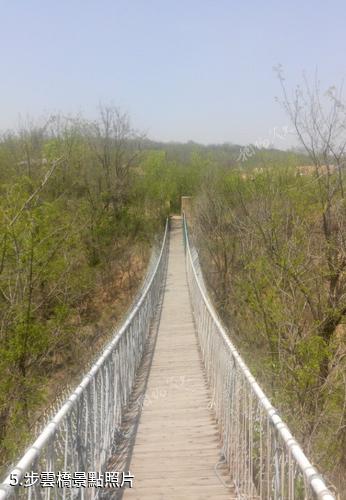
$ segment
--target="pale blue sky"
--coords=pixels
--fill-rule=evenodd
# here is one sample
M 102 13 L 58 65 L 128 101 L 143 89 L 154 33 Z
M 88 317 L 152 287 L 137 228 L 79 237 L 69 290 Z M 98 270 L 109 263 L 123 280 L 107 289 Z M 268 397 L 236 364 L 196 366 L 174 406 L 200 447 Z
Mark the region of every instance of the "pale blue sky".
M 0 0 L 0 101 L 0 129 L 17 125 L 19 114 L 38 117 L 50 112 L 74 113 L 81 112 L 87 117 L 94 117 L 99 102 L 114 103 L 130 113 L 133 124 L 154 139 L 211 142 L 245 143 L 271 139 L 274 128 L 287 127 L 288 121 L 275 99 L 280 90 L 272 68 L 278 62 L 284 66 L 288 84 L 292 87 L 299 82 L 303 71 L 313 75 L 317 66 L 323 87 L 340 83 L 346 75 L 346 1 L 299 0 L 276 1 L 256 0 Z M 277 139 L 277 146 L 285 147 L 285 141 Z

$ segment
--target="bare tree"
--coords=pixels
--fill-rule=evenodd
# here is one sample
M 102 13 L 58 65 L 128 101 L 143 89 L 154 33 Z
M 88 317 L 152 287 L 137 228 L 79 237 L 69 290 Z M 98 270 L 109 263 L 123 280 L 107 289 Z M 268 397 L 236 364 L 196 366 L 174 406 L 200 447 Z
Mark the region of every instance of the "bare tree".
M 317 307 L 315 311 L 316 318 L 319 323 L 319 331 L 324 340 L 329 343 L 337 327 L 342 321 L 346 314 L 346 223 L 345 219 L 346 213 L 344 185 L 344 171 L 346 159 L 346 108 L 342 101 L 342 92 L 334 87 L 329 88 L 325 94 L 321 96 L 320 85 L 316 76 L 312 87 L 304 77 L 304 88 L 296 87 L 293 99 L 289 98 L 281 66 L 277 70 L 282 90 L 283 98 L 282 103 L 295 128 L 298 138 L 311 159 L 314 169 L 314 175 L 319 188 L 319 197 L 322 235 L 324 239 L 324 248 L 328 271 L 326 275 L 326 283 L 328 294 L 326 307 L 321 308 Z M 325 380 L 328 375 L 328 361 L 327 357 L 321 367 L 321 380 Z
M 90 146 L 102 168 L 104 178 L 99 180 L 99 187 L 101 191 L 104 184 L 106 195 L 105 201 L 107 205 L 112 205 L 115 213 L 119 207 L 125 201 L 128 187 L 130 170 L 137 162 L 140 151 L 140 147 L 143 136 L 139 135 L 131 126 L 128 114 L 123 112 L 119 108 L 112 106 L 106 106 L 100 105 L 100 120 L 88 124 L 87 129 L 88 140 Z

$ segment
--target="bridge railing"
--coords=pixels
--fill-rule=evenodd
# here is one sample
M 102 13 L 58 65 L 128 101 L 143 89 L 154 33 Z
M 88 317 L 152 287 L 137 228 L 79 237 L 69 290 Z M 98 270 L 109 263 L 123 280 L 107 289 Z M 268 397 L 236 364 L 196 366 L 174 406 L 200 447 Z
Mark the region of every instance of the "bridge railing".
M 79 385 L 45 427 L 40 435 L 5 479 L 0 485 L 0 500 L 4 500 L 13 493 L 31 498 L 94 498 L 99 490 L 95 488 L 77 488 L 79 480 L 88 472 L 102 473 L 112 450 L 116 452 L 118 436 L 122 418 L 123 410 L 127 403 L 134 383 L 136 372 L 141 360 L 145 343 L 157 310 L 164 284 L 168 252 L 168 220 L 162 245 L 158 257 L 145 281 L 142 292 L 135 302 L 124 323 Z M 45 485 L 54 473 L 54 482 L 61 471 L 60 484 L 66 487 L 58 488 L 42 487 L 42 482 L 37 480 L 38 475 L 44 474 Z M 29 481 L 23 481 L 28 473 Z M 25 488 L 28 482 L 34 486 Z
M 221 435 L 223 456 L 230 469 L 239 498 L 249 499 L 302 500 L 315 499 L 331 500 L 335 498 L 316 469 L 311 464 L 283 421 L 260 387 L 235 348 L 211 303 L 204 285 L 197 252 L 190 243 L 187 224 L 184 216 L 184 227 L 187 274 L 199 342 L 212 397 L 212 402 Z

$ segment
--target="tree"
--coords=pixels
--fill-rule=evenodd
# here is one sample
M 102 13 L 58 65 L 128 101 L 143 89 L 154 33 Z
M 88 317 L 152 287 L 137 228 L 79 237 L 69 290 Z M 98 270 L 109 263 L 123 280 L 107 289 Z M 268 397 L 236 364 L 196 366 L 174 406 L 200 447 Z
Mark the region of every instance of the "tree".
M 345 279 L 341 257 L 345 251 L 343 239 L 345 221 L 343 199 L 338 177 L 335 172 L 331 180 L 339 191 L 332 200 L 331 213 L 338 213 L 334 236 L 335 240 L 326 240 L 323 225 L 324 205 L 322 208 L 320 187 L 314 175 L 297 175 L 297 168 L 266 168 L 250 175 L 218 173 L 215 180 L 208 178 L 196 204 L 195 217 L 197 242 L 207 283 L 212 291 L 214 299 L 220 313 L 233 334 L 233 338 L 255 373 L 289 422 L 310 454 L 340 481 L 344 471 L 345 393 L 345 333 L 344 329 Z M 336 296 L 330 270 L 331 250 L 335 265 L 340 263 Z
M 104 191 L 104 201 L 106 206 L 112 205 L 115 214 L 126 200 L 129 187 L 130 169 L 135 166 L 139 159 L 140 145 L 143 138 L 131 126 L 129 118 L 126 113 L 121 112 L 119 108 L 112 106 L 106 106 L 100 105 L 100 120 L 90 123 L 86 127 L 89 145 L 101 167 L 102 176 L 99 179 L 99 192 Z

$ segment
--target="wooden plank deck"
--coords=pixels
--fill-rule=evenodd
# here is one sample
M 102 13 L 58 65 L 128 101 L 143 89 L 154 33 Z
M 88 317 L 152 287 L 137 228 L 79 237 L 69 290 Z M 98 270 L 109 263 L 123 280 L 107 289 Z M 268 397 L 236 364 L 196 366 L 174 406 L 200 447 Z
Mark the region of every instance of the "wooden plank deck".
M 125 499 L 173 499 L 233 499 L 233 490 L 228 486 L 231 482 L 228 470 L 222 461 L 218 433 L 214 417 L 209 405 L 209 396 L 199 351 L 186 279 L 182 226 L 181 217 L 172 218 L 167 280 L 156 346 L 148 380 L 145 401 L 141 414 L 129 469 L 134 476 L 133 488 L 124 490 Z

